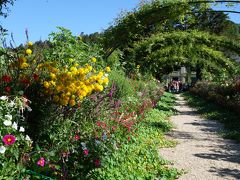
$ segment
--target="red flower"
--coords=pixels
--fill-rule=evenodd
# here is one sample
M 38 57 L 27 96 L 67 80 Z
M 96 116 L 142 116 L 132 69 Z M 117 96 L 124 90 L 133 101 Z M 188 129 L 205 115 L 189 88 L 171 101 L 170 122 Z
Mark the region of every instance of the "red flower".
M 94 162 L 94 163 L 96 167 L 100 167 L 101 163 L 99 159 L 95 159 Z
M 101 126 L 101 122 L 99 121 L 97 121 L 96 124 L 99 128 Z
M 26 85 L 30 84 L 30 80 L 26 78 L 23 78 L 19 81 L 22 83 Z
M 84 155 L 88 156 L 87 155 L 89 154 L 89 150 L 88 149 L 84 149 Z
M 3 82 L 8 83 L 12 81 L 12 80 L 11 76 L 5 75 L 3 76 L 2 77 L 2 81 L 5 81 Z
M 6 88 L 5 86 L 5 91 L 9 93 L 11 91 L 11 87 L 7 86 Z
M 15 136 L 11 135 L 12 134 L 8 134 L 4 136 L 2 140 L 4 143 L 4 144 L 8 146 L 9 145 L 15 144 L 14 143 L 16 140 Z
M 39 75 L 37 74 L 33 74 L 33 77 L 35 81 L 38 81 L 39 79 Z

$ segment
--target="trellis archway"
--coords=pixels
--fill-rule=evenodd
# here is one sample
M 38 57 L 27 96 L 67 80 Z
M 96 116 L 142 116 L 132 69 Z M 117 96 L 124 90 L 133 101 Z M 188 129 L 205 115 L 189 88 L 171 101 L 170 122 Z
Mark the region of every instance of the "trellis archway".
M 223 72 L 231 76 L 237 73 L 239 68 L 239 64 L 231 57 L 234 55 L 240 56 L 240 43 L 235 42 L 223 36 L 218 36 L 204 32 L 193 30 L 195 31 L 176 31 L 156 34 L 144 40 L 137 42 L 131 50 L 131 57 L 127 59 L 130 66 L 135 66 L 140 65 L 142 73 L 149 70 L 155 75 L 164 74 L 168 73 L 172 71 L 177 67 L 184 66 L 192 67 L 198 72 L 200 68 L 199 76 L 204 71 L 214 74 L 218 74 Z
M 103 35 L 103 42 L 107 58 L 115 49 L 125 47 L 132 44 L 132 43 L 140 40 L 144 37 L 151 35 L 153 33 L 156 26 L 161 25 L 164 27 L 164 24 L 170 19 L 172 20 L 170 21 L 179 20 L 179 21 L 183 20 L 186 14 L 192 14 L 192 6 L 198 5 L 199 9 L 198 10 L 200 13 L 206 11 L 210 4 L 215 3 L 233 3 L 235 4 L 240 3 L 238 0 L 234 1 L 220 0 L 204 0 L 200 1 L 194 0 L 169 0 L 167 1 L 155 0 L 150 3 L 147 3 L 135 9 L 131 12 L 127 12 L 121 17 L 116 20 L 115 23 L 106 30 Z M 219 12 L 240 13 L 239 11 L 229 11 L 225 10 L 221 11 L 219 10 L 215 12 Z

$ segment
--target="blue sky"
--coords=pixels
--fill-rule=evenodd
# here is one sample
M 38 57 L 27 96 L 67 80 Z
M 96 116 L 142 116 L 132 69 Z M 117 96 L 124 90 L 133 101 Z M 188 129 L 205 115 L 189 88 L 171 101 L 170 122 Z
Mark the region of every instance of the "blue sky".
M 45 40 L 52 31 L 56 31 L 56 26 L 61 26 L 71 30 L 75 36 L 83 32 L 89 34 L 97 31 L 101 31 L 109 26 L 109 25 L 117 16 L 122 10 L 130 10 L 138 4 L 139 0 L 17 0 L 14 5 L 10 8 L 11 12 L 7 18 L 2 20 L 3 27 L 9 30 L 9 33 L 13 33 L 15 40 L 17 44 L 26 42 L 25 33 L 25 29 L 27 28 L 29 32 L 29 40 L 36 41 L 41 39 Z
M 26 41 L 25 32 L 26 27 L 29 32 L 29 37 L 31 41 L 43 40 L 47 39 L 49 33 L 57 30 L 56 27 L 61 26 L 71 30 L 75 36 L 83 32 L 87 34 L 99 31 L 106 29 L 109 25 L 118 15 L 122 10 L 128 10 L 128 11 L 137 6 L 140 0 L 66 0 L 17 0 L 13 7 L 9 7 L 11 11 L 6 19 L 1 19 L 3 27 L 9 30 L 9 33 L 13 33 L 15 41 L 18 45 Z M 234 14 L 236 15 L 231 15 L 231 19 L 240 24 L 240 14 Z M 236 10 L 240 9 L 239 5 Z

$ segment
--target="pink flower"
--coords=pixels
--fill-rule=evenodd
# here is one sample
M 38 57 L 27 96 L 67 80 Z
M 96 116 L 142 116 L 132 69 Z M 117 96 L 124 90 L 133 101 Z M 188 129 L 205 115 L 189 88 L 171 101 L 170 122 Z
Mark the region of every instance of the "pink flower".
M 99 159 L 95 159 L 94 162 L 94 163 L 96 167 L 100 167 L 101 162 L 100 161 Z
M 89 154 L 89 150 L 88 149 L 84 149 L 84 155 L 88 156 L 87 155 Z
M 37 165 L 38 165 L 42 167 L 45 165 L 45 159 L 42 157 L 38 160 Z
M 39 75 L 37 74 L 33 74 L 33 77 L 35 81 L 38 81 L 39 79 Z
M 114 131 L 118 128 L 116 126 L 112 126 L 112 130 Z
M 4 143 L 4 144 L 8 146 L 9 145 L 15 144 L 14 143 L 16 140 L 15 136 L 11 135 L 12 134 L 8 134 L 4 136 L 2 140 Z
M 76 141 L 80 139 L 80 136 L 79 135 L 75 135 L 74 138 Z

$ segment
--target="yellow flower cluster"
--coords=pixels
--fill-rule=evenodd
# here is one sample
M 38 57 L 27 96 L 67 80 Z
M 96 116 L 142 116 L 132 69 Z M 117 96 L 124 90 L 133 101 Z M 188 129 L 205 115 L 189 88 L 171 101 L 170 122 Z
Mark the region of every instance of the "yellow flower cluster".
M 93 68 L 94 64 L 98 61 L 95 57 L 90 58 L 89 61 L 90 64 L 86 64 L 82 66 L 74 62 L 76 61 L 72 58 L 69 58 L 69 60 L 65 66 L 58 61 L 54 61 L 44 62 L 38 59 L 38 61 L 35 60 L 36 57 L 32 55 L 33 51 L 33 42 L 28 42 L 24 51 L 15 62 L 10 65 L 12 68 L 16 68 L 24 71 L 21 72 L 21 79 L 26 79 L 30 81 L 31 78 L 40 82 L 43 88 L 43 92 L 52 100 L 56 103 L 65 106 L 69 105 L 74 106 L 79 102 L 80 102 L 86 97 L 90 95 L 95 92 L 100 92 L 104 90 L 104 87 L 108 85 L 109 81 L 107 73 L 111 71 L 110 67 L 107 67 L 103 70 L 98 71 L 98 70 Z M 26 73 L 32 73 L 31 77 L 28 76 Z
M 42 83 L 45 89 L 45 93 L 52 96 L 54 102 L 58 103 L 63 106 L 68 106 L 66 105 L 75 106 L 76 103 L 82 101 L 85 97 L 90 95 L 94 92 L 101 92 L 104 88 L 109 82 L 106 72 L 110 72 L 110 68 L 106 67 L 105 71 L 101 71 L 97 72 L 91 65 L 87 64 L 82 67 L 76 64 L 70 67 L 66 67 L 61 70 L 55 67 L 53 63 L 47 63 L 38 65 L 38 69 L 46 68 L 48 72 L 48 76 Z M 96 59 L 91 58 L 91 60 L 96 62 Z
M 28 42 L 27 44 L 27 48 L 24 52 L 24 54 L 22 54 L 18 57 L 17 61 L 14 62 L 10 64 L 10 67 L 14 68 L 25 69 L 31 66 L 30 65 L 29 63 L 31 63 L 27 61 L 32 58 L 27 57 L 32 54 L 32 50 L 31 49 L 33 45 L 33 43 L 32 42 Z M 33 62 L 34 64 L 34 61 Z
M 31 55 L 32 54 L 32 50 L 30 49 L 33 45 L 33 43 L 32 42 L 28 42 L 27 45 L 28 47 L 25 52 L 27 55 Z

